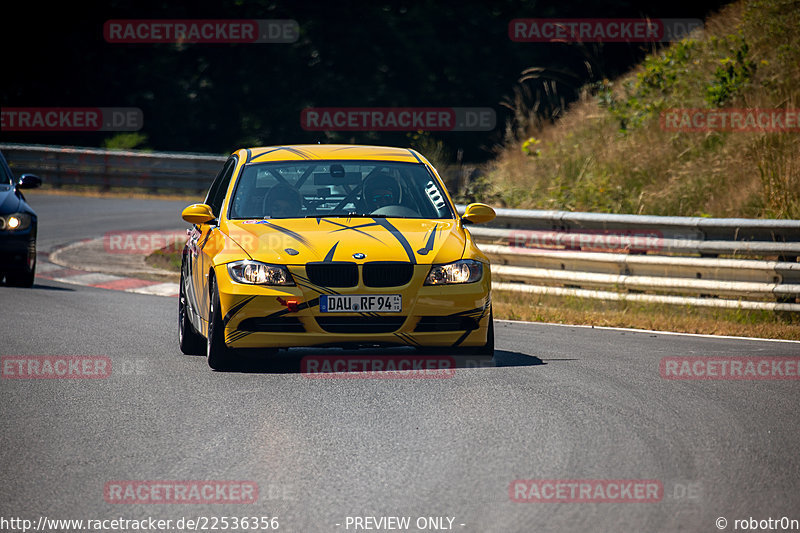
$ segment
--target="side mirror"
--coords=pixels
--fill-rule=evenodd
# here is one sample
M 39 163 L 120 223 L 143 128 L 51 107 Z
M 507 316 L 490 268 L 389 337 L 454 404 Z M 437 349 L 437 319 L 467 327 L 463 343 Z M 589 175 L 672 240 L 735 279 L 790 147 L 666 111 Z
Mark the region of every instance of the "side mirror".
M 211 207 L 206 204 L 192 204 L 184 209 L 182 212 L 182 218 L 186 221 L 192 224 L 205 224 L 217 219 L 211 211 Z
M 489 222 L 495 218 L 496 214 L 493 208 L 485 204 L 479 203 L 468 204 L 462 219 L 464 221 L 471 224 L 479 224 Z
M 32 189 L 41 186 L 42 180 L 38 176 L 31 174 L 22 174 L 18 181 L 17 187 L 20 189 Z

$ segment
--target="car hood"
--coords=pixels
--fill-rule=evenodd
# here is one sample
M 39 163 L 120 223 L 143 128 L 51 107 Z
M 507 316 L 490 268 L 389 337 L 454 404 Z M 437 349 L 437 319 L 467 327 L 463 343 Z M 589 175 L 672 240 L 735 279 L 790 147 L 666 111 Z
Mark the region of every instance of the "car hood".
M 8 185 L 0 185 L 0 214 L 9 214 L 19 212 L 21 207 L 21 200 L 15 193 L 14 188 Z
M 399 261 L 426 264 L 449 262 L 462 258 L 466 240 L 463 229 L 453 219 L 437 220 L 389 218 L 344 218 L 318 218 L 228 221 L 228 235 L 253 259 L 267 263 L 288 264 L 302 264 L 319 261 L 348 261 L 360 263 L 374 261 Z

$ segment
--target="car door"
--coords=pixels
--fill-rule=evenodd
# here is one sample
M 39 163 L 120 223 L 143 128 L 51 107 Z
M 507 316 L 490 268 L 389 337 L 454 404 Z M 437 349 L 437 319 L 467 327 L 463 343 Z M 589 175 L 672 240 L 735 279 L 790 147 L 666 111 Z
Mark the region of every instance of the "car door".
M 209 190 L 205 203 L 211 207 L 211 211 L 215 215 L 216 219 L 207 224 L 196 225 L 197 235 L 195 251 L 193 279 L 196 287 L 196 299 L 200 316 L 207 322 L 209 318 L 208 313 L 210 303 L 208 287 L 208 277 L 213 258 L 207 253 L 208 249 L 216 249 L 216 246 L 206 246 L 215 239 L 221 239 L 218 222 L 226 195 L 237 163 L 237 159 L 234 155 L 226 163 Z

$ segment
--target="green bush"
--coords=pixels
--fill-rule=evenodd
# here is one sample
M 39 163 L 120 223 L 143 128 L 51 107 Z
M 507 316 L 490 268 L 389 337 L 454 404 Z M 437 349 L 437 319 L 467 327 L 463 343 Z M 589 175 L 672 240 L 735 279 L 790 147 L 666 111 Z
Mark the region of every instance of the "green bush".
M 741 34 L 729 36 L 725 39 L 714 40 L 730 44 L 730 54 L 719 60 L 719 64 L 716 69 L 712 79 L 706 89 L 706 101 L 710 106 L 720 107 L 729 103 L 743 90 L 754 74 L 756 67 L 754 62 L 748 58 L 749 47 L 743 36 Z

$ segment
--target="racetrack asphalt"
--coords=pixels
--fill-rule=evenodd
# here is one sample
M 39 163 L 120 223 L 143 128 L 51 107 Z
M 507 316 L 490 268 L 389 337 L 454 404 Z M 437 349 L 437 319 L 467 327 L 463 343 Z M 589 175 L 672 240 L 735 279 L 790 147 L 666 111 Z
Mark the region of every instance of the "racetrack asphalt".
M 68 519 L 278 516 L 281 531 L 355 531 L 347 517 L 408 516 L 413 527 L 418 517 L 450 517 L 455 531 L 718 531 L 714 521 L 725 516 L 732 531 L 736 519 L 800 518 L 800 464 L 795 449 L 800 435 L 799 380 L 664 380 L 658 367 L 664 357 L 800 357 L 800 343 L 681 335 L 653 332 L 496 321 L 497 352 L 493 360 L 474 360 L 444 379 L 311 379 L 299 371 L 302 356 L 342 353 L 338 350 L 294 350 L 271 361 L 256 361 L 235 372 L 212 372 L 202 357 L 182 355 L 177 346 L 176 299 L 65 284 L 40 278 L 32 289 L 0 287 L 0 356 L 102 356 L 111 362 L 112 373 L 104 379 L 10 379 L 5 366 L 0 381 L 0 473 L 0 517 Z M 40 219 L 39 250 L 45 253 L 79 240 L 101 237 L 107 231 L 148 230 L 181 227 L 182 202 L 73 197 L 27 194 Z M 103 488 L 122 480 L 247 480 L 259 485 L 256 503 L 108 503 Z M 557 480 L 657 480 L 664 489 L 656 502 L 520 503 L 510 500 L 509 488 L 516 479 Z

